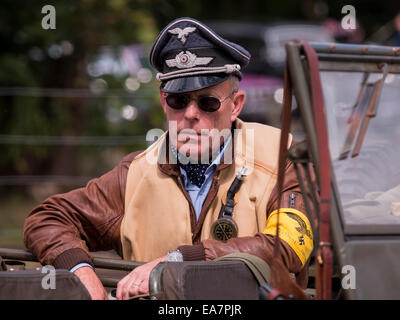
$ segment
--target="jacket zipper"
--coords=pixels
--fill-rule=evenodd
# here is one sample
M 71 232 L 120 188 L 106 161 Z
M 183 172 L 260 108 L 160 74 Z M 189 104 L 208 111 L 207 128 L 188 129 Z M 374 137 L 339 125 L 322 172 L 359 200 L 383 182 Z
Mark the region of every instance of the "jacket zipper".
M 290 204 L 289 203 L 290 207 L 290 208 L 294 208 L 295 206 L 295 199 L 296 195 L 293 193 L 292 192 L 289 196 Z

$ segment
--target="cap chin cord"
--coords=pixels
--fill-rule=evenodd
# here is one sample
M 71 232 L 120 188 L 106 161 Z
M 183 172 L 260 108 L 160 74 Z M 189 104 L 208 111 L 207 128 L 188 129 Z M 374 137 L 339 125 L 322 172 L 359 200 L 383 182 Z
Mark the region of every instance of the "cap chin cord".
M 179 70 L 166 73 L 157 73 L 156 78 L 157 80 L 162 81 L 171 79 L 175 78 L 205 74 L 225 73 L 230 74 L 235 72 L 239 72 L 241 68 L 239 64 L 227 64 L 221 67 L 204 67 L 192 68 L 184 70 Z

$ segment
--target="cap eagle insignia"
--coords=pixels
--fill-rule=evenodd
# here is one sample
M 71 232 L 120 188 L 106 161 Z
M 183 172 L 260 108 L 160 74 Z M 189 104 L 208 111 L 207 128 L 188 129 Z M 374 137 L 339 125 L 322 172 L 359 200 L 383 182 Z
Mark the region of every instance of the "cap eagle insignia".
M 184 44 L 186 41 L 187 40 L 186 37 L 188 34 L 196 30 L 196 27 L 187 27 L 183 29 L 179 28 L 175 28 L 168 31 L 168 32 L 172 34 L 177 35 L 177 38 Z

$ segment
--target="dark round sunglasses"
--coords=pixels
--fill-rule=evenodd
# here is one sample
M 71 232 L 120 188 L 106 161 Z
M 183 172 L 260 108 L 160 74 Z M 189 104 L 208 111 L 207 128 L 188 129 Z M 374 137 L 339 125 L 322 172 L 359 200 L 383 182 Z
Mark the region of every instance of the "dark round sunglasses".
M 233 91 L 229 96 L 222 100 L 221 100 L 216 97 L 212 96 L 201 96 L 197 98 L 190 98 L 190 96 L 186 94 L 174 94 L 174 93 L 166 95 L 166 101 L 169 107 L 176 110 L 181 110 L 187 107 L 190 101 L 194 100 L 202 111 L 209 112 L 214 112 L 218 110 L 223 102 L 232 97 L 232 95 L 238 91 Z

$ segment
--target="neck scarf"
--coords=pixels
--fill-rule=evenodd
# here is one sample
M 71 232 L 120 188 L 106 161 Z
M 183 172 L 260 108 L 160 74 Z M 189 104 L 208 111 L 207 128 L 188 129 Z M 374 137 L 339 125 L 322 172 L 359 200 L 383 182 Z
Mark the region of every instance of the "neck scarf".
M 185 170 L 185 171 L 190 182 L 200 188 L 204 182 L 205 180 L 205 173 L 207 169 L 210 165 L 210 163 L 191 163 L 187 161 L 188 159 L 177 151 L 177 149 L 171 144 L 170 143 L 170 147 L 172 151 L 172 152 L 177 158 L 177 162 L 180 167 Z M 219 151 L 220 153 L 223 149 L 225 144 L 221 144 Z M 182 162 L 186 162 L 188 164 L 183 164 Z M 184 157 L 186 161 L 182 161 Z M 211 159 L 210 162 L 212 161 Z

